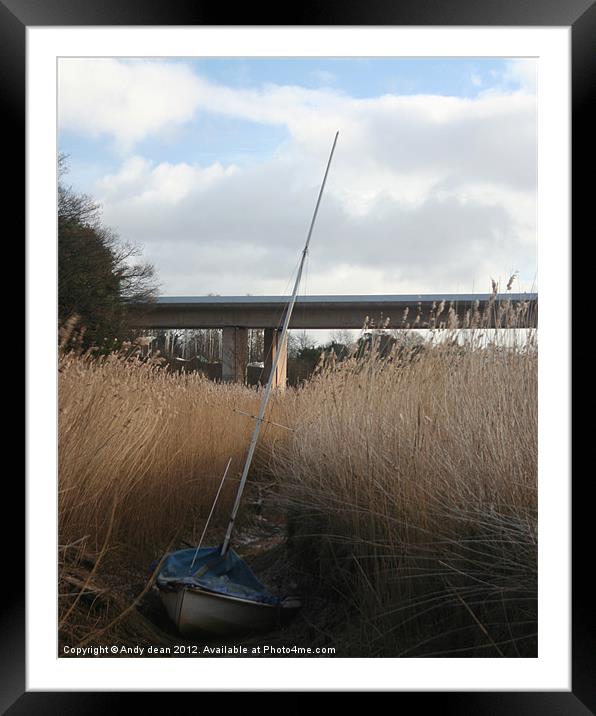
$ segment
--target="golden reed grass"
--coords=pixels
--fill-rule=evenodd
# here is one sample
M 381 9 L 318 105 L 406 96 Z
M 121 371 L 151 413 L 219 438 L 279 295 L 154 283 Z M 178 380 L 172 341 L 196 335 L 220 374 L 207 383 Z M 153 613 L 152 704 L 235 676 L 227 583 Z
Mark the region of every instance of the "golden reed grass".
M 337 630 L 354 645 L 356 655 L 426 655 L 453 654 L 499 656 L 533 655 L 536 646 L 537 424 L 537 344 L 534 330 L 494 336 L 487 342 L 482 316 L 465 336 L 459 331 L 434 331 L 422 349 L 398 342 L 389 355 L 381 355 L 378 342 L 365 355 L 337 363 L 329 360 L 312 380 L 278 406 L 280 421 L 294 419 L 296 431 L 284 440 L 271 443 L 271 467 L 278 476 L 290 518 L 294 555 L 304 555 L 303 571 L 312 578 L 311 588 L 323 590 L 346 606 L 345 613 L 338 612 Z M 517 309 L 512 306 L 508 324 L 515 328 Z
M 107 356 L 61 352 L 59 359 L 59 498 L 60 540 L 63 545 L 89 534 L 91 548 L 98 549 L 110 532 L 110 543 L 150 554 L 164 548 L 175 532 L 188 535 L 201 530 L 229 458 L 232 464 L 218 503 L 218 515 L 229 509 L 252 428 L 252 420 L 234 411 L 254 413 L 259 403 L 256 391 L 234 384 L 214 384 L 198 374 L 170 373 L 156 361 L 142 361 L 136 352 L 121 351 Z
M 304 589 L 335 605 L 321 630 L 342 642 L 342 655 L 441 655 L 532 656 L 536 648 L 537 413 L 537 344 L 534 330 L 488 337 L 487 316 L 472 310 L 465 320 L 465 341 L 454 316 L 440 305 L 430 327 L 437 326 L 422 347 L 400 340 L 386 356 L 374 341 L 364 356 L 355 354 L 341 363 L 329 357 L 305 386 L 275 396 L 271 418 L 294 431 L 266 426 L 255 473 L 266 470 L 275 477 L 276 504 L 284 504 L 288 512 L 291 559 Z M 116 546 L 157 556 L 177 534 L 199 534 L 229 457 L 234 458 L 229 481 L 220 499 L 219 518 L 226 517 L 254 422 L 235 410 L 256 414 L 259 394 L 242 386 L 215 384 L 196 374 L 171 374 L 154 361 L 141 360 L 133 348 L 104 357 L 61 350 L 59 362 L 60 542 L 66 544 L 82 539 L 101 555 Z M 523 306 L 488 306 L 502 326 L 517 327 Z

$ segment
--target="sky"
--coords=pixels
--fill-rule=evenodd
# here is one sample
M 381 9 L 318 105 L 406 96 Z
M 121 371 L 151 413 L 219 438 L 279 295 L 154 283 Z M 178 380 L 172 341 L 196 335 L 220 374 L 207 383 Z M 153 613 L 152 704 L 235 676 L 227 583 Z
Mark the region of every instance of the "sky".
M 75 190 L 91 195 L 101 203 L 104 222 L 124 240 L 141 246 L 144 258 L 155 265 L 163 296 L 204 295 L 287 294 L 304 243 L 335 131 L 340 135 L 313 236 L 301 294 L 371 294 L 488 292 L 493 278 L 504 288 L 511 274 L 519 272 L 514 290 L 536 290 L 536 71 L 535 60 L 454 58 L 159 59 L 67 58 L 59 60 L 58 106 L 60 151 L 67 154 L 70 170 L 65 179 Z

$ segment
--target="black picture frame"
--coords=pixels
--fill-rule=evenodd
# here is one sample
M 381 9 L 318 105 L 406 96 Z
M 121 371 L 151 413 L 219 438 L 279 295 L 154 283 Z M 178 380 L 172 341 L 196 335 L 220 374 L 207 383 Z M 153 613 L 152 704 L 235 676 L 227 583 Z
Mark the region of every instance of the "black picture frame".
M 583 179 L 592 175 L 594 109 L 591 90 L 595 86 L 596 6 L 593 0 L 486 0 L 403 0 L 398 3 L 387 0 L 332 0 L 308 1 L 274 10 L 268 5 L 235 5 L 170 0 L 166 3 L 151 3 L 141 0 L 0 0 L 0 52 L 4 134 L 11 153 L 10 180 L 4 191 L 5 204 L 14 216 L 22 206 L 24 217 L 25 81 L 26 55 L 25 31 L 28 26 L 143 25 L 278 25 L 563 26 L 571 27 L 572 47 L 572 148 L 573 186 L 572 209 L 574 228 L 588 225 L 588 212 L 592 206 L 592 182 Z M 428 692 L 395 694 L 397 709 L 413 696 L 438 713 L 474 714 L 583 715 L 596 712 L 596 622 L 591 589 L 589 545 L 593 544 L 591 506 L 588 494 L 592 480 L 589 474 L 574 483 L 572 516 L 573 564 L 572 629 L 572 692 Z M 139 707 L 139 693 L 37 692 L 25 691 L 25 603 L 24 584 L 24 550 L 18 550 L 14 530 L 3 560 L 4 587 L 0 627 L 0 706 L 7 714 L 104 713 Z M 24 491 L 18 486 L 5 498 L 12 514 L 18 514 L 17 504 L 23 504 Z M 150 695 L 153 707 L 161 700 L 156 693 Z

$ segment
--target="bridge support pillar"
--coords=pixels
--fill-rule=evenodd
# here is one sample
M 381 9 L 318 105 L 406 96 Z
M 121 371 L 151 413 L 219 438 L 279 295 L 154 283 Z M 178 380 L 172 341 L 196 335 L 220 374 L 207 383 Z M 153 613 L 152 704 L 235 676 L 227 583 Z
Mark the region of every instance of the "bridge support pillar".
M 281 354 L 273 381 L 273 388 L 285 389 L 287 380 L 287 335 L 281 346 L 280 337 L 281 331 L 274 329 L 264 329 L 264 367 L 262 377 L 262 383 L 266 382 L 271 371 L 273 363 L 278 352 L 281 352 Z
M 248 329 L 239 327 L 224 327 L 222 338 L 222 380 L 226 382 L 245 382 L 248 357 Z

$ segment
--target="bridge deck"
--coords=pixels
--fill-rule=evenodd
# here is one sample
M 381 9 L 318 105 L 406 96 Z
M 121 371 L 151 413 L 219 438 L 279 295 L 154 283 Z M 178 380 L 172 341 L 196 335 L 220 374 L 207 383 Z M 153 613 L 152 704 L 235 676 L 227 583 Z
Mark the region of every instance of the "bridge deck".
M 444 302 L 445 310 L 436 322 L 447 321 L 447 309 L 452 305 L 460 320 L 477 304 L 482 312 L 492 298 L 491 294 L 409 294 L 405 295 L 334 295 L 298 297 L 290 325 L 294 329 L 320 329 L 361 328 L 367 318 L 377 325 L 389 318 L 391 327 L 404 327 L 404 316 L 407 310 L 406 323 L 413 323 L 417 315 L 421 316 L 418 325 L 422 327 L 430 321 L 437 306 Z M 133 322 L 136 327 L 151 328 L 223 328 L 232 326 L 247 328 L 278 328 L 288 301 L 288 296 L 163 296 L 152 304 L 137 305 L 133 313 Z M 537 326 L 538 294 L 534 293 L 497 294 L 496 302 L 497 306 L 508 300 L 517 305 L 523 302 L 527 304 L 523 325 Z

